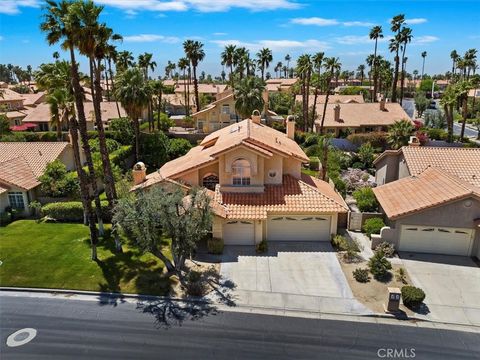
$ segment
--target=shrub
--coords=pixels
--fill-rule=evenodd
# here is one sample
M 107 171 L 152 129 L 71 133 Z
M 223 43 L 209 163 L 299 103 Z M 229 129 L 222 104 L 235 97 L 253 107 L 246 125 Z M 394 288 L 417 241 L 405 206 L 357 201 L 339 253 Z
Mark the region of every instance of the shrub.
M 120 148 L 121 144 L 115 140 L 106 138 L 106 145 L 108 153 L 112 153 Z M 98 138 L 94 138 L 89 140 L 89 144 L 92 152 L 98 152 L 100 151 L 100 147 Z
M 375 217 L 373 218 L 367 219 L 364 223 L 363 227 L 363 231 L 367 234 L 366 235 L 370 237 L 373 234 L 380 234 L 380 230 L 385 226 L 385 224 L 381 218 Z
M 311 170 L 318 171 L 320 168 L 320 159 L 317 157 L 310 157 L 310 160 L 309 167 Z
M 50 203 L 43 206 L 41 210 L 43 216 L 49 217 L 62 222 L 83 222 L 84 216 L 84 211 L 82 202 L 76 201 L 72 201 L 70 202 L 60 202 Z M 107 222 L 111 222 L 111 216 L 108 209 L 108 201 L 101 201 L 102 213 L 102 217 L 103 221 Z
M 368 269 L 364 269 L 358 268 L 353 271 L 353 276 L 357 282 L 363 283 L 367 283 L 370 280 L 369 273 Z
M 375 154 L 375 150 L 369 142 L 368 142 L 361 145 L 358 151 L 358 156 L 360 160 L 363 164 L 364 168 L 368 168 L 367 169 L 371 167 L 374 159 Z
M 116 165 L 125 170 L 128 168 L 127 163 L 128 158 L 132 155 L 133 151 L 133 146 L 131 145 L 125 145 L 123 146 L 122 146 L 118 149 L 110 154 L 110 159 L 113 164 Z
M 380 279 L 384 278 L 392 267 L 391 263 L 385 257 L 382 251 L 378 251 L 374 253 L 374 254 L 370 259 L 368 263 L 369 270 L 376 279 Z
M 328 175 L 334 184 L 337 191 L 345 198 L 347 191 L 347 187 L 345 181 L 343 181 L 340 177 L 338 173 L 333 173 L 333 174 L 329 172 Z
M 351 167 L 354 169 L 364 169 L 364 164 L 361 162 L 354 162 Z
M 402 298 L 404 305 L 410 308 L 414 308 L 418 306 L 422 303 L 425 298 L 425 294 L 423 290 L 422 289 L 407 285 L 401 288 L 401 292 Z
M 387 258 L 389 258 L 393 257 L 395 250 L 395 249 L 394 245 L 384 241 L 385 242 L 380 243 L 375 249 L 375 251 L 382 251 Z
M 370 132 L 368 133 L 356 133 L 348 135 L 346 138 L 354 144 L 359 146 L 365 143 L 369 142 L 374 148 L 378 148 L 385 149 L 387 145 L 387 132 Z
M 430 128 L 426 130 L 426 131 L 428 138 L 434 140 L 444 140 L 448 137 L 448 133 L 445 130 L 441 129 Z
M 36 200 L 31 202 L 30 202 L 29 206 L 30 210 L 33 212 L 33 216 L 36 218 L 39 218 L 41 213 L 41 209 L 42 205 L 37 201 Z
M 359 249 L 359 248 L 356 242 L 354 241 L 347 241 L 345 252 L 343 256 L 344 260 L 348 262 L 352 261 L 358 257 Z
M 65 165 L 59 160 L 55 160 L 52 162 L 48 163 L 44 172 L 39 178 L 41 185 L 41 190 L 46 196 L 53 197 L 63 197 L 70 196 L 78 193 L 79 186 L 77 174 L 73 172 L 68 172 Z
M 9 224 L 12 220 L 11 214 L 10 213 L 5 211 L 0 213 L 0 226 L 5 226 Z
M 142 133 L 140 140 L 140 151 L 142 158 L 146 165 L 152 168 L 157 169 L 161 167 L 165 163 L 168 161 L 169 142 L 169 138 L 162 131 L 156 131 L 152 133 Z
M 406 279 L 406 273 L 404 269 L 403 268 L 399 268 L 396 273 L 396 279 L 404 284 L 406 284 L 408 283 Z
M 133 125 L 131 121 L 127 118 L 120 118 L 114 119 L 110 122 L 109 128 L 112 132 L 115 140 L 119 142 L 124 145 L 128 145 L 133 144 L 135 138 Z
M 192 145 L 188 140 L 180 138 L 169 139 L 168 150 L 168 158 L 171 160 L 175 159 L 184 155 L 192 148 Z
M 373 191 L 370 187 L 364 187 L 354 191 L 352 195 L 356 201 L 358 207 L 361 212 L 374 212 L 378 210 L 378 202 Z
M 207 245 L 208 253 L 218 255 L 223 253 L 224 245 L 223 239 L 217 238 L 207 239 Z
M 188 295 L 195 296 L 201 296 L 205 293 L 205 288 L 201 278 L 201 272 L 191 270 L 186 276 L 185 281 L 185 288 Z
M 259 253 L 264 253 L 268 251 L 268 244 L 266 240 L 262 240 L 259 244 L 256 245 L 256 252 Z
M 338 250 L 341 251 L 345 251 L 347 247 L 347 240 L 344 236 L 340 235 L 335 235 L 334 237 L 333 235 L 331 242 L 334 247 Z
M 167 114 L 163 113 L 160 113 L 160 117 L 159 118 L 158 113 L 155 113 L 154 116 L 154 122 L 155 122 L 160 124 L 160 130 L 165 131 L 163 132 L 168 132 L 170 127 L 176 126 L 174 120 L 169 118 Z M 148 124 L 147 127 L 148 129 Z

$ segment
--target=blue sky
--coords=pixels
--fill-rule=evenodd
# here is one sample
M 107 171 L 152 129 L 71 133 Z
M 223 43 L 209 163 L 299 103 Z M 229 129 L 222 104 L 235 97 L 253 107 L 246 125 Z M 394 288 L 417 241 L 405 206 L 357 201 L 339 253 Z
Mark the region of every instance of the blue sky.
M 217 75 L 221 70 L 219 55 L 225 44 L 232 43 L 247 46 L 253 54 L 261 47 L 268 47 L 273 50 L 274 62 L 282 61 L 288 52 L 294 59 L 300 54 L 324 51 L 327 56 L 339 56 L 344 69 L 354 70 L 373 50 L 373 42 L 368 39 L 369 29 L 374 25 L 381 25 L 386 36 L 390 36 L 388 20 L 397 13 L 404 13 L 413 30 L 414 39 L 407 49 L 408 71 L 421 68 L 421 52 L 427 50 L 426 73 L 444 72 L 451 68 L 450 51 L 455 49 L 461 54 L 470 47 L 480 48 L 480 0 L 467 1 L 421 0 L 399 1 L 254 0 L 96 0 L 96 3 L 106 5 L 101 18 L 116 32 L 124 36 L 124 42 L 118 44 L 118 50 L 130 50 L 136 55 L 143 52 L 152 52 L 159 67 L 154 75 L 163 74 L 163 68 L 167 60 L 176 61 L 183 55 L 182 42 L 187 38 L 200 40 L 205 44 L 206 58 L 199 69 Z M 48 46 L 39 28 L 42 0 L 0 0 L 0 63 L 11 63 L 23 66 L 30 64 L 35 67 L 42 63 L 51 61 L 53 52 L 59 48 Z M 393 58 L 387 51 L 388 45 L 386 40 L 378 45 L 380 53 L 388 58 Z

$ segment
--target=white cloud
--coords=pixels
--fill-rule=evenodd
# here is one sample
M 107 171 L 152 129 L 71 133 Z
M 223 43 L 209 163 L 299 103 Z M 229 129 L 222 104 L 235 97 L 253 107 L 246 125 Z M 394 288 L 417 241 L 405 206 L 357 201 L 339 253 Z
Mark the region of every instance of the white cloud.
M 245 42 L 238 40 L 216 40 L 210 41 L 222 47 L 229 45 L 242 46 L 247 48 L 252 51 L 256 51 L 262 48 L 266 47 L 273 51 L 300 50 L 324 50 L 331 49 L 327 42 L 312 39 L 303 41 L 291 40 L 260 40 L 253 42 Z
M 355 26 L 362 27 L 371 27 L 376 25 L 375 23 L 359 21 L 347 21 L 342 23 L 344 26 L 351 27 Z
M 123 10 L 132 9 L 139 11 L 145 10 L 148 11 L 185 11 L 191 9 L 203 12 L 218 12 L 227 11 L 233 8 L 238 8 L 247 9 L 253 11 L 260 11 L 282 9 L 295 9 L 301 6 L 296 0 L 207 0 L 169 0 L 165 1 L 161 0 L 95 0 L 97 3 L 112 6 Z
M 422 36 L 414 37 L 412 40 L 412 45 L 421 45 L 431 43 L 439 40 L 439 38 L 435 36 L 429 35 L 426 35 Z
M 23 7 L 40 7 L 42 1 L 38 0 L 3 0 L 0 5 L 0 13 L 5 14 L 12 15 L 20 13 L 20 8 Z
M 426 23 L 428 20 L 425 18 L 414 18 L 410 19 L 405 19 L 405 23 L 409 25 L 419 24 Z
M 305 25 L 326 26 L 337 25 L 340 23 L 335 19 L 328 19 L 316 17 L 312 17 L 308 18 L 295 18 L 291 20 L 291 23 L 296 24 Z
M 176 37 L 172 37 L 155 34 L 137 34 L 139 35 L 134 35 L 124 36 L 123 39 L 126 42 L 158 42 L 171 43 L 175 43 L 179 42 L 180 39 Z
M 368 35 L 364 35 L 360 36 L 356 35 L 345 35 L 347 36 L 343 36 L 335 38 L 335 42 L 346 45 L 368 44 L 373 44 L 374 40 L 371 40 Z M 377 40 L 380 42 L 383 42 L 388 41 L 391 37 L 392 36 L 388 36 Z
M 218 36 L 224 36 L 228 35 L 227 33 L 223 32 L 215 32 L 211 35 Z

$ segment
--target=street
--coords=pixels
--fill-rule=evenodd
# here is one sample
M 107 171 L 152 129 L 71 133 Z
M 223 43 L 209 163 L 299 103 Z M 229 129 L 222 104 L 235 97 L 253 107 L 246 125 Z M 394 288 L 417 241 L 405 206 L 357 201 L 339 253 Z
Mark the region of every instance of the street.
M 478 132 L 475 130 L 466 126 L 465 129 L 465 137 L 476 139 L 477 139 Z M 455 136 L 456 135 L 460 135 L 461 131 L 462 124 L 460 123 L 454 123 L 453 128 Z
M 387 354 L 402 354 L 402 358 L 431 359 L 477 359 L 480 351 L 480 334 L 454 331 L 374 323 L 310 319 L 229 312 L 222 312 L 209 305 L 183 306 L 173 302 L 137 303 L 106 299 L 80 300 L 17 296 L 0 295 L 1 345 L 0 350 L 2 359 L 55 358 L 124 359 L 154 358 L 189 359 L 250 359 L 254 358 L 271 359 L 287 358 L 298 359 L 318 358 L 361 359 L 387 358 Z M 9 336 L 20 330 L 17 336 Z

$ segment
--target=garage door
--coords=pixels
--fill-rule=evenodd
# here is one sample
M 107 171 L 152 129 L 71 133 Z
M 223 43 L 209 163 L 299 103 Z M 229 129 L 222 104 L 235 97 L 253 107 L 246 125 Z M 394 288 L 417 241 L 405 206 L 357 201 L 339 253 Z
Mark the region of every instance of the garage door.
M 455 228 L 445 227 L 436 227 L 414 226 L 404 225 L 402 227 L 399 250 L 406 251 L 432 253 L 467 256 L 470 255 L 471 247 L 473 239 L 472 233 L 472 229 Z
M 267 241 L 330 241 L 330 228 L 331 216 L 269 216 L 267 223 Z
M 230 221 L 225 224 L 223 229 L 224 243 L 227 245 L 254 245 L 254 223 L 249 221 L 237 221 L 233 220 L 235 221 Z

